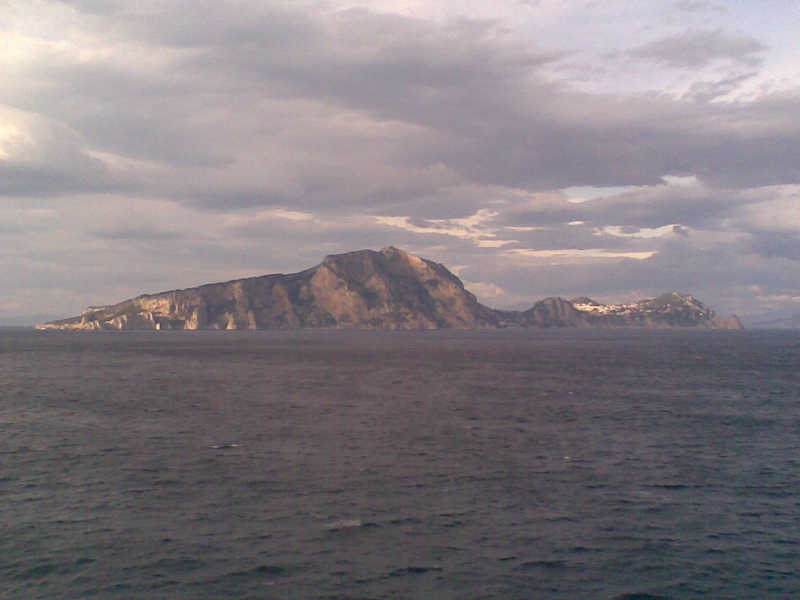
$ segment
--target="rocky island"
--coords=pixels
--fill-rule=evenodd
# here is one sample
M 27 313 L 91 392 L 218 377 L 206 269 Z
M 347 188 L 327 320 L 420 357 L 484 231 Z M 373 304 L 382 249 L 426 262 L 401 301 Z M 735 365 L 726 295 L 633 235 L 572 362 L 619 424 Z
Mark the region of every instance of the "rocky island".
M 80 316 L 39 324 L 37 330 L 142 330 L 261 329 L 339 328 L 344 329 L 487 329 L 568 327 L 579 328 L 657 328 L 682 327 L 739 329 L 741 325 L 737 317 L 721 319 L 711 310 L 691 296 L 672 292 L 652 299 L 621 305 L 604 305 L 585 297 L 568 300 L 556 297 L 544 299 L 525 311 L 496 310 L 482 305 L 446 267 L 391 247 L 379 251 L 363 250 L 325 257 L 320 265 L 295 274 L 273 274 L 136 297 L 117 304 L 87 308 Z

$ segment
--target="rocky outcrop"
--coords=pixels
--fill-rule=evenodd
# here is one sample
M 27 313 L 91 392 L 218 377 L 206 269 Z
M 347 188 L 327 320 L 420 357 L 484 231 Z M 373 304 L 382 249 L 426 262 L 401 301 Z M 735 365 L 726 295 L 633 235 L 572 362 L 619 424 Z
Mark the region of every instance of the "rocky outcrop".
M 652 328 L 693 327 L 723 329 L 741 329 L 742 325 L 736 314 L 727 319 L 721 319 L 712 310 L 690 295 L 671 292 L 657 297 L 626 304 L 614 305 L 606 305 L 585 297 L 575 298 L 569 302 L 579 311 L 589 317 L 591 327 L 641 327 Z
M 743 329 L 743 325 L 737 315 L 734 314 L 730 317 L 726 319 L 719 319 L 718 328 L 723 329 L 729 329 L 736 330 Z
M 114 305 L 87 308 L 79 317 L 40 324 L 37 329 L 108 330 L 197 329 L 290 329 L 313 328 L 368 329 L 432 329 L 445 328 L 470 329 L 570 327 L 724 327 L 732 324 L 718 320 L 710 310 L 689 296 L 673 294 L 631 305 L 606 306 L 582 297 L 571 302 L 560 298 L 547 298 L 523 312 L 493 310 L 480 304 L 474 295 L 467 291 L 460 280 L 443 266 L 388 246 L 379 252 L 364 250 L 326 257 L 317 267 L 294 274 L 274 274 L 137 297 Z

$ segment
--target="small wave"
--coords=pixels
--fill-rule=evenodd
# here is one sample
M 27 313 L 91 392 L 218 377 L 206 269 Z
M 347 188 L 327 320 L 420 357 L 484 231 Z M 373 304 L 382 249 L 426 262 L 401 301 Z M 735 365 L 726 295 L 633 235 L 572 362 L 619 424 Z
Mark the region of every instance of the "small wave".
M 522 567 L 527 569 L 534 568 L 553 569 L 562 568 L 567 566 L 565 561 L 559 560 L 538 560 L 536 561 L 530 561 L 522 563 Z
M 325 529 L 332 531 L 337 531 L 355 528 L 362 526 L 362 521 L 359 519 L 344 519 L 325 525 Z
M 407 575 L 415 575 L 438 571 L 442 571 L 442 567 L 436 566 L 425 567 L 423 566 L 409 566 L 407 567 L 397 569 L 389 573 L 389 577 L 399 577 Z

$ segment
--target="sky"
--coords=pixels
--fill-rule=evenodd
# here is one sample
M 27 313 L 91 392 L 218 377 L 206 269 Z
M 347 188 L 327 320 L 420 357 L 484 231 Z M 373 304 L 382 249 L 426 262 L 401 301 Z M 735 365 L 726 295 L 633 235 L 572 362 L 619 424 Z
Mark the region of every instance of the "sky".
M 312 267 L 328 254 L 392 245 L 449 267 L 482 302 L 492 307 L 523 309 L 548 296 L 589 296 L 604 303 L 625 302 L 674 291 L 692 294 L 724 316 L 735 313 L 746 323 L 800 313 L 800 7 L 795 0 L 351 0 L 0 0 L 0 324 L 27 324 L 79 314 L 86 306 L 114 303 L 142 294 Z

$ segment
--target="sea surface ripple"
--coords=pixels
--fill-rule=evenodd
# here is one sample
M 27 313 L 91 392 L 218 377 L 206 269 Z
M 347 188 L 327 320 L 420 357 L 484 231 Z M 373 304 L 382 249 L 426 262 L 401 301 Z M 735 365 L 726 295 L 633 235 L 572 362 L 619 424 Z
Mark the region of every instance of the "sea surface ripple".
M 0 599 L 204 599 L 231 598 L 422 599 L 741 599 L 800 598 L 800 333 L 771 331 L 559 331 L 519 332 L 60 332 L 2 331 L 0 341 Z

